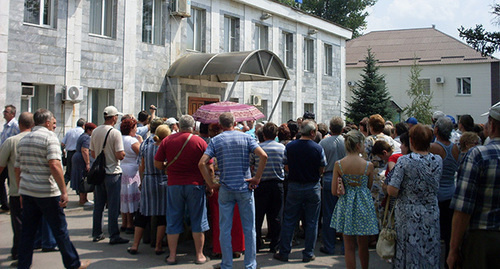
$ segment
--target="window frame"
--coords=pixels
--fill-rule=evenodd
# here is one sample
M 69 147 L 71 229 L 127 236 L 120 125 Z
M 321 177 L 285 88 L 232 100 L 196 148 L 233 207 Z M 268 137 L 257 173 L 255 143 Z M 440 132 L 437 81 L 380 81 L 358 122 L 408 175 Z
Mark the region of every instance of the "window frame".
M 421 83 L 423 87 L 423 94 L 426 96 L 430 96 L 431 94 L 431 79 L 429 78 L 419 78 L 419 83 Z M 428 92 L 425 91 L 428 89 Z M 428 81 L 428 85 L 427 83 Z
M 293 33 L 288 32 L 283 30 L 282 35 L 282 45 L 283 57 L 284 63 L 287 68 L 293 69 L 294 64 L 293 63 L 294 58 L 293 57 L 294 52 L 293 49 Z
M 239 18 L 227 15 L 224 15 L 224 52 L 232 52 L 239 51 L 240 24 L 240 20 Z
M 466 96 L 470 96 L 472 93 L 472 81 L 471 77 L 457 77 L 457 95 Z M 468 93 L 465 92 L 464 87 L 464 81 L 465 83 L 468 78 Z
M 255 23 L 255 33 L 254 31 L 255 48 L 256 50 L 261 49 L 266 49 L 266 51 L 269 47 L 269 27 L 263 24 L 257 23 Z
M 155 45 L 165 45 L 164 30 L 164 26 L 163 19 L 166 13 L 164 8 L 165 4 L 165 0 L 143 0 L 142 19 L 142 42 Z M 147 1 L 152 3 L 151 8 L 151 21 L 145 21 L 146 9 L 145 11 Z M 146 32 L 149 26 L 151 28 L 150 33 Z
M 308 111 L 313 113 L 317 113 L 313 110 L 315 109 L 314 103 L 303 103 L 304 113 Z M 312 109 L 309 109 L 309 107 L 312 107 Z
M 202 52 L 206 52 L 206 10 L 201 8 L 191 6 L 191 17 L 187 17 L 187 34 L 188 38 L 187 43 L 187 49 L 193 51 Z M 188 37 L 192 34 L 192 40 Z M 191 26 L 189 22 L 192 22 L 192 28 Z
M 324 44 L 324 75 L 331 76 L 333 76 L 333 47 L 331 44 L 325 43 Z
M 117 2 L 116 0 L 90 0 L 89 21 L 89 34 L 101 37 L 115 38 L 116 34 L 116 22 L 117 18 L 116 14 Z M 93 15 L 93 12 L 96 8 L 92 6 L 99 2 L 101 7 L 99 17 L 94 17 L 98 15 Z M 97 30 L 97 25 L 94 25 L 93 21 L 94 21 L 98 18 L 100 18 L 100 25 L 98 33 L 93 31 Z
M 314 71 L 314 39 L 308 38 L 309 37 L 304 37 L 304 71 L 313 73 Z
M 33 14 L 33 12 L 28 13 L 27 6 L 27 0 L 24 1 L 23 18 L 23 23 L 31 25 L 34 25 L 42 27 L 52 28 L 56 28 L 56 23 L 57 19 L 56 10 L 57 0 L 34 0 L 39 3 L 38 18 L 38 22 L 30 21 L 28 20 L 31 18 L 35 19 L 36 17 L 28 16 Z M 46 3 L 48 3 L 48 8 L 46 8 Z M 43 5 L 39 4 L 43 1 Z M 48 17 L 46 23 L 46 16 Z M 44 13 L 48 12 L 48 14 Z

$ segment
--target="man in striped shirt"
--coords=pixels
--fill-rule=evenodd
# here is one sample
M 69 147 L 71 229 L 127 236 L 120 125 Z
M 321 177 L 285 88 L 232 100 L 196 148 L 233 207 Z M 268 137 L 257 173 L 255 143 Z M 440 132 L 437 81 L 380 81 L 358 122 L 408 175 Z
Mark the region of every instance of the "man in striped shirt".
M 264 151 L 250 135 L 234 130 L 235 122 L 233 114 L 229 112 L 220 114 L 219 122 L 224 132 L 212 138 L 204 154 L 200 160 L 198 165 L 206 182 L 210 189 L 219 188 L 220 236 L 222 255 L 221 269 L 232 268 L 232 258 L 231 233 L 233 212 L 236 202 L 239 208 L 245 240 L 245 255 L 244 262 L 245 268 L 257 268 L 256 255 L 255 205 L 254 202 L 253 191 L 258 185 L 261 179 L 267 160 L 267 155 Z M 210 173 L 209 166 L 209 162 L 212 157 L 217 157 L 218 166 L 220 171 L 220 185 L 213 183 L 213 173 Z M 258 170 L 253 178 L 250 173 L 249 157 L 252 152 L 259 156 Z
M 59 140 L 53 131 L 53 114 L 49 110 L 40 109 L 35 112 L 34 117 L 35 126 L 30 133 L 21 139 L 18 145 L 18 153 L 14 167 L 23 205 L 22 233 L 19 251 L 19 259 L 18 268 L 31 268 L 35 235 L 42 216 L 44 216 L 52 230 L 62 256 L 65 268 L 86 268 L 90 262 L 81 263 L 77 251 L 70 240 L 63 208 L 68 204 L 68 198 L 61 162 L 61 152 Z
M 275 253 L 278 247 L 281 228 L 281 213 L 283 201 L 283 196 L 284 166 L 283 162 L 285 147 L 284 145 L 275 141 L 278 131 L 278 126 L 272 122 L 268 122 L 263 126 L 262 131 L 265 141 L 259 144 L 268 156 L 268 159 L 259 186 L 255 191 L 256 224 L 257 244 L 257 249 L 263 248 L 263 244 L 261 236 L 261 230 L 265 214 L 268 221 L 268 236 L 271 240 L 270 245 L 270 252 Z M 250 158 L 250 164 L 257 169 L 260 158 L 257 154 L 252 154 Z

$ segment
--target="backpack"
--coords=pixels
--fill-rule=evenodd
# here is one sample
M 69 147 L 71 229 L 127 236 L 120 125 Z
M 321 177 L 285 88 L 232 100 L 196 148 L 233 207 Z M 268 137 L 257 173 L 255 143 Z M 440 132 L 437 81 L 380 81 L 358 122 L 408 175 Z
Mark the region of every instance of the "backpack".
M 107 133 L 104 142 L 101 153 L 97 156 L 94 162 L 89 170 L 87 174 L 87 183 L 95 185 L 99 185 L 103 183 L 105 178 L 106 172 L 105 167 L 106 169 L 106 160 L 104 152 L 104 148 L 105 148 L 108 136 L 110 132 L 113 128 L 111 128 Z

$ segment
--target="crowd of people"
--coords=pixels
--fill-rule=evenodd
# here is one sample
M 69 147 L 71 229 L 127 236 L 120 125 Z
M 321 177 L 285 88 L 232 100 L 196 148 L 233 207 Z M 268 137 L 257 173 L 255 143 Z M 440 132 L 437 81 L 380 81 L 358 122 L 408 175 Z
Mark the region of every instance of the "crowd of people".
M 369 268 L 369 249 L 377 240 L 386 203 L 394 207 L 394 220 L 397 237 L 395 256 L 388 261 L 396 268 L 439 268 L 443 243 L 447 268 L 491 268 L 499 263 L 500 238 L 500 103 L 489 109 L 487 124 L 476 124 L 470 115 L 462 115 L 456 123 L 453 117 L 437 110 L 432 117 L 432 125 L 421 124 L 414 118 L 395 124 L 377 114 L 368 116 L 358 123 L 345 123 L 341 117 L 332 117 L 328 124 L 316 123 L 314 113 L 307 112 L 301 117 L 280 125 L 270 122 L 237 122 L 231 112 L 222 113 L 217 124 L 199 124 L 189 115 L 165 119 L 156 116 L 156 108 L 151 106 L 149 112 L 141 111 L 137 116 L 121 113 L 112 105 L 103 110 L 104 124 L 97 126 L 80 118 L 60 142 L 54 132 L 57 120 L 49 110 L 39 109 L 33 114 L 24 112 L 15 120 L 16 108 L 8 104 L 3 112 L 6 122 L 1 136 L 0 165 L 3 180 L 8 179 L 9 193 L 2 191 L 2 211 L 10 211 L 14 235 L 11 253 L 19 268 L 30 268 L 34 249 L 60 250 L 65 268 L 87 268 L 89 261 L 81 261 L 69 237 L 63 208 L 68 204 L 67 185 L 78 194 L 80 206 L 93 207 L 92 242 L 99 242 L 108 237 L 111 245 L 129 244 L 121 233 L 133 234 L 133 243 L 125 250 L 131 255 L 140 254 L 140 242 L 148 229 L 156 229 L 156 237 L 151 241 L 156 255 L 166 254 L 166 265 L 178 264 L 177 247 L 180 236 L 188 228 L 194 242 L 195 264 L 204 264 L 211 259 L 221 259 L 220 268 L 233 268 L 233 259 L 244 255 L 244 268 L 257 268 L 256 254 L 267 250 L 275 259 L 286 263 L 301 231 L 304 236 L 303 263 L 315 261 L 315 246 L 319 236 L 322 245 L 319 250 L 325 255 L 344 254 L 347 268 L 356 268 L 356 244 L 361 268 Z M 101 153 L 105 155 L 106 174 L 102 184 L 90 185 L 85 180 L 95 158 Z M 103 230 L 103 216 L 106 206 L 108 213 L 107 236 Z M 211 255 L 204 254 L 206 235 L 210 242 Z M 94 202 L 88 199 L 87 192 L 93 192 Z M 267 235 L 261 228 L 267 219 Z M 67 159 L 63 173 L 63 156 Z

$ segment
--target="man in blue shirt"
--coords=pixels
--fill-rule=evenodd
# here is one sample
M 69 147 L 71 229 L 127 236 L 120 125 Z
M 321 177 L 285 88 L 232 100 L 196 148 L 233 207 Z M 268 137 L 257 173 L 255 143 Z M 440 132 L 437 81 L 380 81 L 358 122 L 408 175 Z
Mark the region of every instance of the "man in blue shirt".
M 209 191 L 220 187 L 219 192 L 220 234 L 220 239 L 222 254 L 222 258 L 221 269 L 232 268 L 233 262 L 231 239 L 232 218 L 235 204 L 237 203 L 240 211 L 241 220 L 245 239 L 245 253 L 244 262 L 245 268 L 250 268 L 254 269 L 257 267 L 256 256 L 255 206 L 254 201 L 253 190 L 257 188 L 262 176 L 267 160 L 267 155 L 264 151 L 251 136 L 234 130 L 235 122 L 233 114 L 229 112 L 220 114 L 219 122 L 224 132 L 212 138 L 204 154 L 200 160 L 198 165 L 208 187 Z M 213 182 L 213 174 L 210 173 L 209 162 L 214 156 L 217 160 L 217 162 L 220 172 L 220 185 Z M 252 152 L 259 156 L 258 169 L 254 177 L 251 177 L 249 161 L 249 157 Z
M 18 134 L 20 131 L 17 120 L 15 119 L 16 111 L 16 107 L 12 105 L 6 105 L 3 114 L 4 118 L 6 122 L 3 127 L 4 127 L 2 132 L 0 136 L 0 146 L 10 137 Z M 9 211 L 9 207 L 7 194 L 5 186 L 5 182 L 8 178 L 8 174 L 7 169 L 3 169 L 5 170 L 0 174 L 0 200 L 1 204 L 0 213 Z M 8 180 L 14 180 L 13 178 Z
M 321 186 L 320 182 L 321 176 L 326 165 L 326 159 L 323 148 L 312 140 L 316 137 L 317 125 L 313 120 L 304 120 L 301 126 L 301 138 L 293 141 L 287 144 L 284 157 L 285 170 L 289 170 L 288 181 L 288 186 L 284 210 L 281 234 L 280 251 L 274 255 L 275 259 L 286 262 L 291 251 L 293 232 L 300 216 L 301 212 L 304 212 L 305 218 L 305 248 L 302 252 L 303 257 L 302 262 L 309 262 L 315 259 L 314 250 L 317 236 L 319 215 L 321 204 Z

